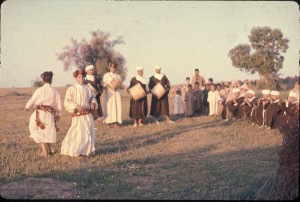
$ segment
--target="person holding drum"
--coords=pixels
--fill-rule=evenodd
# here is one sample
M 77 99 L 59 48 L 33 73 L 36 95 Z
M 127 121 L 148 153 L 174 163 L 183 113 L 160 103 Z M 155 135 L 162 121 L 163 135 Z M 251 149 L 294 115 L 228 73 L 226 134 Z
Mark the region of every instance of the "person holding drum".
M 148 109 L 147 98 L 147 93 L 149 93 L 149 88 L 148 88 L 146 79 L 143 76 L 143 67 L 138 67 L 136 68 L 137 72 L 136 76 L 131 79 L 130 84 L 130 85 L 127 91 L 131 94 L 130 100 L 130 104 L 129 115 L 131 119 L 134 119 L 134 123 L 133 127 L 142 126 L 143 126 L 143 122 L 142 124 L 143 119 L 147 116 Z
M 120 90 L 124 90 L 124 85 L 122 84 L 122 80 L 120 76 L 116 72 L 118 65 L 114 63 L 110 63 L 109 66 L 110 72 L 108 72 L 104 75 L 102 84 L 104 88 L 104 97 L 103 118 L 103 123 L 108 124 L 112 127 L 117 128 L 119 127 L 119 124 L 122 124 L 122 110 L 121 95 Z
M 85 81 L 92 91 L 95 93 L 98 106 L 98 109 L 92 112 L 91 112 L 95 120 L 99 120 L 103 115 L 100 99 L 100 97 L 103 91 L 103 88 L 101 84 L 101 79 L 99 75 L 95 73 L 95 70 L 93 65 L 89 65 L 85 67 L 86 75 Z
M 170 120 L 169 113 L 169 107 L 168 96 L 170 89 L 170 83 L 168 79 L 165 74 L 161 73 L 161 67 L 156 65 L 154 68 L 155 68 L 155 74 L 151 77 L 150 77 L 148 86 L 152 94 L 151 106 L 150 115 L 156 118 L 160 117 L 161 116 L 166 116 L 167 122 L 168 123 L 174 123 L 174 122 Z M 157 123 L 159 123 L 158 120 Z

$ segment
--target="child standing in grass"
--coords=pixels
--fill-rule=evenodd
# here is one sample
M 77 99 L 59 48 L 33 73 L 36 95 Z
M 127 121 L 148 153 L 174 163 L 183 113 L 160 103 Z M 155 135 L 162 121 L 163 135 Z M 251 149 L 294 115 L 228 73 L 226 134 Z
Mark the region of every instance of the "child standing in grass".
M 194 112 L 200 114 L 202 113 L 202 107 L 203 97 L 203 93 L 201 89 L 199 89 L 199 83 L 197 82 L 195 82 L 194 93 Z
M 211 85 L 207 84 L 206 83 L 205 88 L 203 91 L 203 104 L 202 102 L 203 115 L 207 116 L 209 113 L 209 104 L 207 100 L 208 96 L 209 88 L 210 90 L 210 86 Z
M 208 96 L 207 100 L 209 104 L 209 114 L 210 116 L 213 115 L 215 116 L 218 115 L 218 110 L 219 104 L 220 104 L 222 100 L 220 96 L 219 91 L 217 91 L 215 85 L 213 84 L 211 84 L 210 89 L 209 93 L 208 91 Z
M 188 116 L 189 117 L 193 116 L 194 110 L 194 105 L 193 107 L 194 101 L 194 93 L 192 88 L 192 84 L 189 84 L 188 86 L 188 90 L 185 95 L 185 107 L 186 111 L 185 112 L 185 116 Z
M 54 150 L 52 144 L 56 142 L 56 121 L 58 120 L 59 114 L 62 110 L 61 97 L 57 90 L 52 87 L 51 86 L 53 74 L 50 70 L 50 72 L 45 72 L 40 75 L 44 82 L 44 85 L 36 90 L 30 99 L 27 103 L 25 107 L 25 111 L 28 111 L 31 106 L 33 106 L 35 110 L 31 116 L 29 122 L 30 137 L 37 143 L 40 143 L 42 151 L 41 155 L 45 157 L 49 154 L 54 154 Z
M 182 104 L 181 90 L 177 90 L 176 92 L 176 96 L 175 96 L 173 101 L 174 107 L 174 115 L 180 115 L 184 113 L 182 105 L 183 103 Z

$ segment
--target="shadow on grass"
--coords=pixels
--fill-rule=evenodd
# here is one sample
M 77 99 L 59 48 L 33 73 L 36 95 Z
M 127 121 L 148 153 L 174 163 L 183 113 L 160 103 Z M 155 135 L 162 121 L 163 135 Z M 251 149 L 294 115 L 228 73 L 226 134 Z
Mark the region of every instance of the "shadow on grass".
M 141 182 L 143 177 L 146 178 L 151 175 L 154 179 L 152 185 L 151 191 L 147 192 L 140 191 L 135 189 L 137 199 L 173 199 L 226 200 L 254 200 L 257 194 L 260 189 L 271 175 L 273 170 L 278 166 L 278 159 L 277 155 L 278 147 L 263 148 L 252 150 L 244 150 L 213 155 L 204 155 L 214 149 L 216 145 L 211 145 L 204 148 L 196 149 L 190 152 L 172 155 L 163 155 L 141 159 L 137 159 L 116 163 L 117 167 L 127 165 L 134 165 L 135 170 L 131 170 L 133 176 L 138 176 Z M 142 184 L 135 183 L 137 187 Z
M 204 147 L 195 149 L 184 153 L 159 155 L 145 158 L 133 158 L 132 160 L 120 161 L 107 165 L 95 166 L 94 158 L 83 158 L 78 161 L 83 161 L 79 169 L 68 169 L 64 171 L 55 171 L 33 176 L 37 178 L 43 178 L 47 177 L 66 182 L 73 182 L 76 186 L 77 193 L 80 199 L 160 199 L 166 199 L 230 200 L 253 200 L 260 189 L 271 174 L 274 168 L 278 167 L 277 147 L 262 148 L 251 150 L 243 150 L 218 154 L 209 154 L 216 149 L 215 143 Z M 73 158 L 69 157 L 71 162 L 76 160 Z
M 202 128 L 207 128 L 214 127 L 219 124 L 222 123 L 222 120 L 218 120 L 220 121 L 215 121 L 203 123 L 199 125 L 200 124 L 185 126 L 179 126 L 175 129 L 177 130 L 167 131 L 157 132 L 141 135 L 143 136 L 136 136 L 116 141 L 112 141 L 104 143 L 96 143 L 95 147 L 101 149 L 96 149 L 95 154 L 95 155 L 99 155 L 111 153 L 122 152 L 127 150 L 133 148 L 137 149 L 142 147 L 147 146 L 153 145 L 165 140 L 173 138 L 177 136 L 179 136 L 185 132 L 193 130 L 198 130 Z

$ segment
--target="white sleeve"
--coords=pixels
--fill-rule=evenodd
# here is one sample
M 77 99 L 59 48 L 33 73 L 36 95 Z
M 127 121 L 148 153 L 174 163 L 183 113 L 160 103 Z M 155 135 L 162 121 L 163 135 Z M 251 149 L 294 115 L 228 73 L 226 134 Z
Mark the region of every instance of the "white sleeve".
M 69 87 L 67 90 L 66 95 L 64 101 L 64 106 L 66 110 L 67 111 L 71 113 L 73 113 L 76 107 L 77 103 L 74 102 L 74 94 L 72 88 L 73 90 L 73 87 Z
M 39 89 L 37 89 L 34 93 L 30 99 L 27 103 L 25 107 L 27 109 L 28 109 L 35 103 L 38 98 L 40 93 L 39 94 Z

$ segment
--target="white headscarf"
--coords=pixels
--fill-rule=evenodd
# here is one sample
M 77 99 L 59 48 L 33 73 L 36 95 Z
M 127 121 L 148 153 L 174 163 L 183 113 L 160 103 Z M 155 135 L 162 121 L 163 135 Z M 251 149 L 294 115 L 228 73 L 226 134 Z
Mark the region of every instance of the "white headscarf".
M 163 73 L 159 73 L 159 74 L 155 72 L 154 77 L 159 80 L 161 80 L 163 78 L 164 74 Z M 155 65 L 154 67 L 155 71 L 156 69 L 160 69 L 161 71 L 161 66 L 157 65 Z
M 147 79 L 146 81 L 145 77 L 139 75 L 139 74 L 135 74 L 137 75 L 135 76 L 137 80 L 146 85 L 147 85 Z

